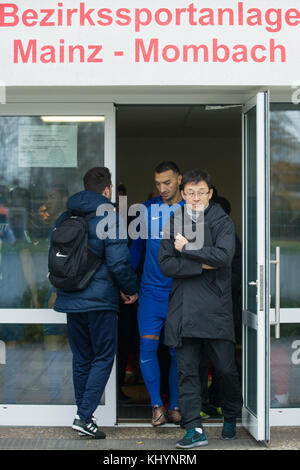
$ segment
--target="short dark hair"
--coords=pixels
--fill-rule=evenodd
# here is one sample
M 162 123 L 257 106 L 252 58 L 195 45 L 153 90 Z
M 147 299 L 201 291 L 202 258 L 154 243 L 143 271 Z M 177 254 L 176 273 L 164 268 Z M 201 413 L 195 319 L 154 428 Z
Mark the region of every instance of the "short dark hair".
M 95 167 L 89 170 L 88 170 L 83 179 L 85 190 L 95 191 L 102 194 L 106 187 L 110 187 L 112 183 L 111 180 L 111 174 L 108 168 L 104 167 Z
M 181 173 L 176 163 L 172 161 L 166 161 L 162 162 L 158 165 L 155 168 L 154 172 L 157 173 L 162 173 L 166 171 L 171 170 L 175 173 L 180 175 Z
M 117 187 L 117 191 L 122 194 L 125 195 L 127 194 L 127 190 L 124 184 L 120 183 Z
M 200 181 L 204 181 L 207 185 L 209 189 L 213 188 L 211 177 L 206 171 L 195 169 L 184 174 L 182 178 L 181 187 L 180 185 L 181 190 L 184 190 L 185 185 L 189 183 L 194 183 L 196 184 L 200 182 Z

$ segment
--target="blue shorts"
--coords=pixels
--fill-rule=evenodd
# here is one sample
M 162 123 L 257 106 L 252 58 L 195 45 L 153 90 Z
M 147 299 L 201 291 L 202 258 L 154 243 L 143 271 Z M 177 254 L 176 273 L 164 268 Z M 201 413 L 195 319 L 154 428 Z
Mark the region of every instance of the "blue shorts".
M 168 297 L 161 300 L 151 297 L 143 295 L 139 295 L 138 304 L 138 309 L 137 313 L 139 333 L 141 337 L 148 335 L 152 335 L 159 336 L 161 331 L 164 326 L 168 310 Z

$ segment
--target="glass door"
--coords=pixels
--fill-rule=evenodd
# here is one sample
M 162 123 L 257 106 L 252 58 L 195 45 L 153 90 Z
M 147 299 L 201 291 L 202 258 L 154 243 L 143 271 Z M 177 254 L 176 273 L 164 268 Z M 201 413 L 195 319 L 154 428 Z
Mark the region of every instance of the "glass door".
M 258 441 L 269 440 L 269 318 L 269 286 L 269 227 L 269 192 L 268 185 L 269 171 L 268 92 L 257 94 L 255 98 L 243 106 L 243 394 L 244 398 L 243 417 L 243 425 Z
M 300 106 L 290 103 L 275 103 L 270 105 L 270 236 L 270 249 L 271 255 L 270 264 L 271 305 L 270 312 L 271 335 L 270 342 L 270 422 L 271 426 L 297 426 L 300 422 L 300 300 L 299 277 L 300 255 Z
M 68 426 L 72 423 L 76 410 L 72 379 L 72 357 L 66 334 L 66 315 L 53 311 L 55 292 L 47 279 L 49 238 L 55 219 L 65 210 L 68 197 L 83 189 L 82 178 L 88 169 L 95 166 L 108 166 L 115 178 L 115 127 L 114 108 L 112 104 L 76 104 L 40 104 L 15 108 L 15 105 L 1 105 L 0 128 L 0 344 L 0 421 L 2 425 L 21 425 Z M 100 418 L 102 425 L 113 426 L 116 421 L 116 385 L 115 367 L 95 415 Z

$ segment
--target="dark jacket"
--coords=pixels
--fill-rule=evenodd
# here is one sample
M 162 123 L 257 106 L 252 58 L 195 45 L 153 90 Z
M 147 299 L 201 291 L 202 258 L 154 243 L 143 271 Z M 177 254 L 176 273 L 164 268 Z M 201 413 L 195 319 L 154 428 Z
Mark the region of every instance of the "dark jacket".
M 119 311 L 119 294 L 120 290 L 126 294 L 130 295 L 135 294 L 138 290 L 137 277 L 131 265 L 130 260 L 129 251 L 127 245 L 127 239 L 121 239 L 117 236 L 115 239 L 111 238 L 99 239 L 96 232 L 97 225 L 106 215 L 102 216 L 96 216 L 88 221 L 89 239 L 90 248 L 101 257 L 104 257 L 104 261 L 90 283 L 87 288 L 79 292 L 64 292 L 57 289 L 57 298 L 55 303 L 54 310 L 61 312 L 81 312 L 103 310 L 108 310 Z M 97 210 L 98 206 L 105 204 L 110 204 L 110 201 L 105 197 L 93 191 L 81 191 L 70 198 L 68 202 L 68 210 L 78 209 L 87 214 Z M 119 215 L 114 212 L 116 216 L 116 233 L 118 236 L 120 223 Z M 56 221 L 56 226 L 65 218 L 66 212 Z
M 174 225 L 178 223 L 179 217 L 183 218 L 184 208 L 180 209 L 171 217 L 169 230 L 164 228 L 163 239 L 160 246 L 159 259 L 160 268 L 165 275 L 174 278 L 169 298 L 169 307 L 165 327 L 165 341 L 168 346 L 173 347 L 181 346 L 181 337 L 198 338 L 222 339 L 235 341 L 232 308 L 231 277 L 231 265 L 235 249 L 235 234 L 234 225 L 231 219 L 223 210 L 219 204 L 211 203 L 206 209 L 204 214 L 205 228 L 204 244 L 202 248 L 189 250 L 192 245 L 186 244 L 180 254 L 174 247 L 174 231 L 176 236 L 178 232 L 178 224 L 174 230 Z M 202 263 L 217 269 L 211 270 L 202 269 Z M 181 233 L 185 237 L 183 225 Z M 188 218 L 190 224 L 195 224 Z M 188 241 L 193 241 L 190 237 Z

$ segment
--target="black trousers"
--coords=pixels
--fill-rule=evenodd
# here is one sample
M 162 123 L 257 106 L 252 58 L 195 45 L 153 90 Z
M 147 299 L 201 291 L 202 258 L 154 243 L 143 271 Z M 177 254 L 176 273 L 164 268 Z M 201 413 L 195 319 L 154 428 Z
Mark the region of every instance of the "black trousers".
M 120 309 L 118 317 L 118 358 L 117 362 L 118 372 L 118 382 L 119 392 L 121 391 L 121 387 L 124 385 L 124 381 L 128 359 L 129 352 L 139 352 L 139 336 L 137 322 L 137 311 L 136 304 L 131 304 L 127 305 L 122 302 L 120 305 Z
M 235 361 L 235 345 L 231 341 L 211 339 L 182 338 L 182 347 L 176 349 L 176 353 L 178 369 L 178 387 L 179 397 L 178 401 L 182 419 L 181 424 L 185 429 L 189 429 L 201 426 L 201 418 L 200 413 L 202 406 L 201 387 L 199 369 L 199 365 L 204 354 L 208 356 L 212 363 L 218 375 L 220 394 L 220 404 L 225 419 L 237 418 L 240 414 L 243 402 L 239 377 Z

